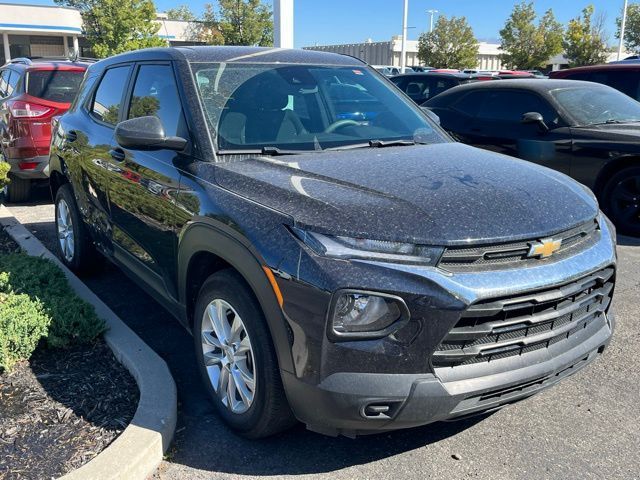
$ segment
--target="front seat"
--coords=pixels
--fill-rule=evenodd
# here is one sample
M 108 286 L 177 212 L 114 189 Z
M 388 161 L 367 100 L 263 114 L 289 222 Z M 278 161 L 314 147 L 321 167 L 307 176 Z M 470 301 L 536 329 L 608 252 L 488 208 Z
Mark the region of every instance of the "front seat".
M 301 120 L 295 112 L 287 107 L 289 103 L 289 96 L 287 91 L 279 85 L 275 85 L 272 81 L 253 90 L 253 100 L 250 105 L 250 110 L 246 115 L 246 121 L 244 130 L 245 140 L 247 144 L 269 145 L 271 143 L 295 143 L 298 137 L 306 132 Z

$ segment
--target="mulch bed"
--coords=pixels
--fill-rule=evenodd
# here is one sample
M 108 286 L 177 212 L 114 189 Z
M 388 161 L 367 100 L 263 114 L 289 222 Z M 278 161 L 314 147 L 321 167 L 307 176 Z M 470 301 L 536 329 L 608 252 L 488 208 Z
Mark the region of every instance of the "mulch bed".
M 60 350 L 39 347 L 29 361 L 17 365 L 11 373 L 0 373 L 0 479 L 46 479 L 57 477 L 76 469 L 92 459 L 112 442 L 130 422 L 137 407 L 139 395 L 136 383 L 129 373 L 115 358 L 103 339 L 92 344 Z M 18 246 L 0 228 L 0 254 L 15 251 Z

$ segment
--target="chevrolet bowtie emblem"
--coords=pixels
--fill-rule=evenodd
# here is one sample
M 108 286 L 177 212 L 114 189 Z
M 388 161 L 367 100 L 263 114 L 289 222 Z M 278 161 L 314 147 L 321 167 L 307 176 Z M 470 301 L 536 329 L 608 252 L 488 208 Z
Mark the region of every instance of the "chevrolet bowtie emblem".
M 539 242 L 535 242 L 530 244 L 530 249 L 528 253 L 527 257 L 545 258 L 549 257 L 559 250 L 561 248 L 562 240 L 556 240 L 552 238 L 547 238 L 549 239 L 544 239 Z

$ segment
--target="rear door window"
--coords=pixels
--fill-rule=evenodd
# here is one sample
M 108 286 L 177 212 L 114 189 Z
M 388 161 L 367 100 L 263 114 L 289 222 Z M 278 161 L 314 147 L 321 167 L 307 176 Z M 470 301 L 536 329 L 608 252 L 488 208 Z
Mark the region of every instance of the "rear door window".
M 97 89 L 90 109 L 91 115 L 98 120 L 111 125 L 116 125 L 118 121 L 125 89 L 129 78 L 130 66 L 123 66 L 109 69 L 103 76 Z
M 453 104 L 453 109 L 458 111 L 471 117 L 477 116 L 483 106 L 487 93 L 484 91 L 474 91 L 464 95 Z
M 71 103 L 78 91 L 84 75 L 84 71 L 60 70 L 38 70 L 34 71 L 29 71 L 26 78 L 26 91 L 29 95 L 46 100 L 59 103 Z

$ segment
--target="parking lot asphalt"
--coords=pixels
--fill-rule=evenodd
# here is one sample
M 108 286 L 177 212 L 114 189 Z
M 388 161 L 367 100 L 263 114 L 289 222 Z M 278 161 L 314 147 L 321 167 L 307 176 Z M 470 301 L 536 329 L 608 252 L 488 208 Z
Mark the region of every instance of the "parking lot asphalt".
M 107 264 L 100 273 L 84 278 L 88 286 L 106 303 L 149 345 L 168 363 L 178 388 L 179 414 L 176 437 L 165 461 L 154 475 L 155 479 L 203 479 L 281 477 L 349 479 L 477 478 L 510 479 L 640 479 L 640 240 L 622 237 L 619 241 L 619 266 L 615 302 L 617 328 L 611 345 L 597 362 L 549 390 L 491 415 L 457 422 L 435 424 L 415 429 L 352 439 L 326 437 L 306 431 L 301 425 L 277 437 L 250 442 L 231 433 L 216 416 L 206 397 L 197 374 L 192 338 L 165 310 L 115 267 Z M 41 191 L 35 203 L 10 207 L 13 214 L 52 251 L 55 244 L 53 209 L 46 191 Z

